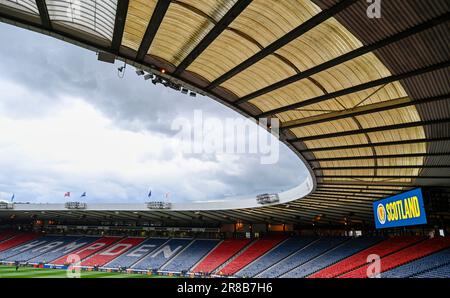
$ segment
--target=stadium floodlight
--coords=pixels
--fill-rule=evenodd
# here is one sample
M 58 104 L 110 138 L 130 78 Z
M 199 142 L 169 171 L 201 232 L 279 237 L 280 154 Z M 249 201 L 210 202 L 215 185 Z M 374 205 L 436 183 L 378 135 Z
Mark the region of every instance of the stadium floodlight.
M 144 80 L 146 80 L 153 79 L 154 75 L 151 73 L 146 74 L 144 76 Z
M 139 69 L 137 71 L 136 69 L 136 74 L 139 76 L 146 74 L 145 73 L 143 70 Z
M 191 97 L 196 97 L 196 93 L 191 91 L 189 94 Z
M 181 91 L 182 94 L 186 94 L 190 91 L 188 89 L 184 88 L 182 88 Z

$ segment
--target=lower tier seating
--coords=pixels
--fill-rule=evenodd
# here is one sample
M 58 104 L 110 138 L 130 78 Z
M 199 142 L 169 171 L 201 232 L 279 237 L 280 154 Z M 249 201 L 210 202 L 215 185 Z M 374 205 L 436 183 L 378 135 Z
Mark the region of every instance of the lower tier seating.
M 68 263 L 68 257 L 71 255 L 77 255 L 81 261 L 92 255 L 102 250 L 108 246 L 120 240 L 120 238 L 118 237 L 101 237 L 95 241 L 79 249 L 61 257 L 51 262 L 51 264 L 59 265 L 63 265 L 67 263 Z M 70 261 L 74 262 L 74 260 Z
M 408 263 L 392 269 L 381 274 L 381 277 L 386 278 L 403 278 L 412 277 L 416 275 L 419 275 L 424 272 L 430 271 L 435 268 L 450 264 L 450 247 L 441 251 L 417 260 Z
M 350 271 L 365 264 L 366 264 L 368 255 L 374 254 L 378 255 L 382 257 L 406 247 L 414 244 L 424 239 L 423 237 L 409 236 L 401 236 L 397 237 L 390 238 L 364 250 L 349 257 L 343 260 L 321 270 L 308 277 L 313 278 L 328 278 L 335 277 Z
M 101 251 L 97 253 L 92 255 L 84 260 L 81 264 L 81 266 L 91 267 L 96 266 L 102 266 L 111 261 L 132 248 L 140 244 L 145 238 L 133 238 L 129 237 L 131 238 L 126 238 L 119 241 L 107 247 Z
M 199 239 L 194 241 L 189 246 L 178 255 L 169 262 L 168 264 L 161 268 L 161 270 L 171 272 L 178 272 L 187 271 L 198 262 L 209 252 L 215 247 L 216 247 L 219 242 L 218 240 L 213 240 Z
M 20 233 L 13 237 L 0 243 L 0 252 L 3 252 L 7 250 L 30 241 L 39 237 L 38 235 L 31 233 Z M 3 258 L 1 254 L 0 255 L 0 260 Z
M 211 273 L 222 264 L 224 263 L 234 255 L 236 254 L 247 245 L 250 243 L 250 239 L 226 239 L 219 244 L 211 253 L 191 270 L 192 272 L 199 273 Z
M 412 246 L 403 249 L 397 252 L 381 258 L 381 272 L 384 272 L 401 265 L 414 260 L 418 259 L 436 252 L 445 248 L 450 247 L 450 237 L 435 237 L 418 243 Z M 346 278 L 366 278 L 368 274 L 369 265 L 365 265 L 341 276 L 339 277 Z
M 420 274 L 413 277 L 420 278 L 450 278 L 450 264 L 449 264 L 442 266 Z
M 123 254 L 109 263 L 103 266 L 106 268 L 129 268 L 150 253 L 159 247 L 163 244 L 168 241 L 168 238 L 150 238 L 141 243 L 140 245 Z
M 316 237 L 293 237 L 286 240 L 275 248 L 264 255 L 255 262 L 252 263 L 248 266 L 239 271 L 236 275 L 240 277 L 253 277 L 276 263 L 302 248 L 313 241 L 317 239 Z
M 134 269 L 145 270 L 151 270 L 158 269 L 178 253 L 192 241 L 192 239 L 174 239 L 169 239 L 169 241 L 143 258 L 131 267 Z
M 251 244 L 249 247 L 233 260 L 220 270 L 222 275 L 230 275 L 235 273 L 255 260 L 261 256 L 274 247 L 286 238 L 267 238 L 265 239 L 260 239 Z
M 353 238 L 334 248 L 314 259 L 298 267 L 282 276 L 283 277 L 305 277 L 317 271 L 341 260 L 381 241 L 383 239 L 380 237 L 356 237 L 358 238 Z
M 297 267 L 322 254 L 349 239 L 350 238 L 344 237 L 322 237 L 306 246 L 295 253 L 284 259 L 278 263 L 257 275 L 257 277 L 262 277 L 269 278 L 278 277 Z

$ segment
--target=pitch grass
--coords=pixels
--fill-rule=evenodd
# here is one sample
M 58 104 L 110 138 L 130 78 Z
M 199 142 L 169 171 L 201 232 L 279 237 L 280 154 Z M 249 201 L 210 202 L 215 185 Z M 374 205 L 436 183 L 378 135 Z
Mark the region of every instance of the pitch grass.
M 24 267 L 20 267 L 17 272 L 15 266 L 0 266 L 0 278 L 67 278 L 66 270 L 60 269 L 48 269 L 42 268 Z M 80 278 L 168 278 L 169 276 L 148 275 L 142 274 L 132 274 L 113 272 L 84 271 L 80 271 Z

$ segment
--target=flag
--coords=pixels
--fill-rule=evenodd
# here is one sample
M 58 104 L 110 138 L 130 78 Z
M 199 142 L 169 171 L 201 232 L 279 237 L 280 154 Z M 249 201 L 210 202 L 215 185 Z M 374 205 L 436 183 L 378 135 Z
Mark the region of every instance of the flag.
M 170 192 L 168 192 L 165 194 L 165 198 L 168 198 L 170 194 Z
M 150 199 L 152 192 L 150 188 L 148 195 L 148 196 Z
M 66 192 L 64 195 L 64 197 L 70 197 L 70 192 Z
M 86 192 L 83 192 L 81 196 L 80 195 L 80 199 L 82 197 L 86 197 Z
M 11 201 L 12 203 L 14 201 L 15 195 L 16 194 L 12 194 Z

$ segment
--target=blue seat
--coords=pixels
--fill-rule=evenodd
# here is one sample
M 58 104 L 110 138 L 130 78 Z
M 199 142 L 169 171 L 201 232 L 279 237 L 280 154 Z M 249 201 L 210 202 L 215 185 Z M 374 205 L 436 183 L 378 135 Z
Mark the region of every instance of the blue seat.
M 450 248 L 430 255 L 408 263 L 392 269 L 388 271 L 381 273 L 381 277 L 386 278 L 403 278 L 412 277 L 415 275 L 419 275 L 423 272 L 429 271 L 437 267 L 450 263 Z
M 168 241 L 168 238 L 151 238 L 146 240 L 134 249 L 120 256 L 102 267 L 115 269 L 120 268 L 129 268 L 141 259 L 159 247 L 163 244 Z
M 298 267 L 282 276 L 283 277 L 305 277 L 324 268 L 329 266 L 379 242 L 384 239 L 381 237 L 356 237 L 358 238 L 353 238 L 334 248 L 328 251 L 316 258 Z
M 174 256 L 175 254 L 179 252 L 193 240 L 191 239 L 170 239 L 169 241 L 157 249 L 140 260 L 130 268 L 141 270 L 149 270 L 158 269 Z
M 175 272 L 188 271 L 192 267 L 198 262 L 219 243 L 219 240 L 215 240 L 197 239 L 190 245 L 160 270 L 171 272 Z
M 257 260 L 241 270 L 237 272 L 236 276 L 241 277 L 253 277 L 281 260 L 302 248 L 313 241 L 317 239 L 317 237 L 293 237 L 289 238 Z
M 323 237 L 307 245 L 293 254 L 271 267 L 267 270 L 256 276 L 260 277 L 271 278 L 278 277 L 295 268 L 322 254 L 328 250 L 340 244 L 350 238 L 344 237 Z

